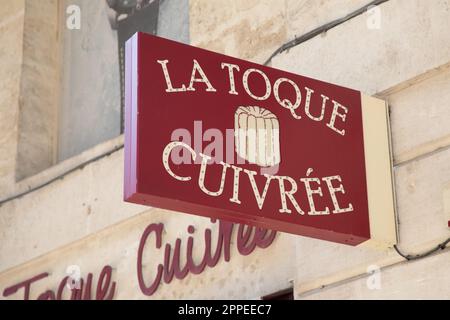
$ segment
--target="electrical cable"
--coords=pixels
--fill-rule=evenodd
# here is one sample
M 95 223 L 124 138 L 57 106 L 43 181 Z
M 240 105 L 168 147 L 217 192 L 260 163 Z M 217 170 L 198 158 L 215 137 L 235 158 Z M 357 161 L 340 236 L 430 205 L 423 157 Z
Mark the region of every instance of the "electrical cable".
M 347 21 L 368 11 L 372 7 L 377 6 L 390 0 L 375 0 L 360 8 L 352 12 L 341 18 L 332 21 L 326 24 L 312 30 L 303 35 L 285 43 L 275 50 L 272 54 L 266 61 L 264 64 L 265 65 L 269 64 L 274 57 L 291 48 L 296 46 L 317 36 Z
M 400 251 L 397 245 L 394 245 L 394 248 L 397 253 L 405 259 L 409 261 L 411 260 L 415 260 L 427 257 L 436 252 L 440 250 L 443 250 L 447 248 L 447 244 L 450 243 L 450 238 L 447 239 L 447 240 L 439 244 L 434 248 L 421 254 L 417 254 L 413 255 L 409 254 L 405 254 Z

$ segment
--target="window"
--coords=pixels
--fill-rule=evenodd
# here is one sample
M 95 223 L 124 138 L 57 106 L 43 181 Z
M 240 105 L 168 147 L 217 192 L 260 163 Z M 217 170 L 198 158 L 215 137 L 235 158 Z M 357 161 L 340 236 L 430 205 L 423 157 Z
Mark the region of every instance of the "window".
M 84 0 L 26 0 L 25 11 L 23 69 L 21 83 L 19 127 L 19 137 L 17 153 L 16 180 L 21 180 L 37 173 L 61 161 L 77 155 L 83 151 L 120 135 L 123 131 L 123 117 L 121 91 L 121 73 L 120 44 L 134 33 L 122 33 L 123 29 L 114 28 L 114 19 L 123 17 L 112 15 L 111 6 L 134 6 L 134 10 L 129 10 L 125 20 L 121 20 L 116 27 L 127 24 L 129 32 L 134 29 L 142 31 L 143 23 L 154 24 L 158 35 L 187 43 L 189 39 L 189 9 L 188 0 L 104 0 L 100 1 Z M 79 8 L 80 18 L 80 29 L 69 29 L 66 23 L 69 16 L 68 6 Z M 157 12 L 140 10 L 150 4 L 157 8 Z M 119 10 L 114 13 L 124 14 Z
M 81 16 L 80 30 L 71 30 L 63 26 L 62 31 L 63 42 L 62 63 L 62 96 L 59 110 L 58 143 L 57 161 L 62 161 L 98 144 L 120 135 L 120 77 L 117 44 L 117 34 L 110 26 L 107 14 L 107 5 L 104 1 L 76 0 L 66 0 L 65 5 L 79 5 Z

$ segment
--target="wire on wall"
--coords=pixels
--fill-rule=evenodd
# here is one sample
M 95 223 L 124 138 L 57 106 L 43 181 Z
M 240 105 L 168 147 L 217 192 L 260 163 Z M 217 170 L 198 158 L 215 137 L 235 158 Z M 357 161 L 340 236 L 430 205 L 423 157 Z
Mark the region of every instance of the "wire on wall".
M 80 164 L 49 180 L 35 187 L 28 189 L 28 190 L 0 201 L 0 208 L 4 204 L 22 197 L 45 187 L 51 184 L 56 181 L 64 179 L 69 174 L 82 169 L 86 166 L 90 164 L 98 161 L 115 153 L 120 150 L 124 148 L 123 143 L 105 153 L 99 155 Z
M 375 0 L 360 8 L 352 12 L 341 18 L 332 21 L 326 24 L 312 30 L 303 35 L 285 43 L 275 50 L 269 58 L 265 61 L 264 65 L 269 64 L 274 57 L 291 48 L 296 46 L 317 36 L 347 21 L 368 11 L 371 7 L 379 5 L 390 0 Z

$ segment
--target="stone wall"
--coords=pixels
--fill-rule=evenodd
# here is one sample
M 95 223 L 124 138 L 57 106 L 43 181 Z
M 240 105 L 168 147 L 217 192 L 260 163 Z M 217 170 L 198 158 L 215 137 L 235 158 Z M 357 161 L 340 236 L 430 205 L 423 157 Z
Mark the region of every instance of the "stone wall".
M 399 231 L 399 247 L 407 253 L 418 253 L 433 247 L 450 236 L 450 125 L 450 44 L 448 34 L 450 27 L 450 0 L 392 0 L 380 5 L 381 28 L 367 28 L 368 14 L 362 14 L 275 57 L 272 61 L 273 67 L 350 87 L 387 100 L 390 106 L 394 154 Z M 135 270 L 136 248 L 143 229 L 151 222 L 164 222 L 168 233 L 163 237 L 173 244 L 177 236 L 186 241 L 186 227 L 192 223 L 198 231 L 212 225 L 208 219 L 127 204 L 122 201 L 122 181 L 123 151 L 118 151 L 34 192 L 0 206 L 0 289 L 41 272 L 51 272 L 49 280 L 38 285 L 33 293 L 56 288 L 68 265 L 81 264 L 83 272 L 98 272 L 106 264 L 113 265 L 116 280 L 122 285 L 116 298 L 144 298 L 137 285 Z M 153 298 L 256 298 L 293 285 L 296 299 L 339 298 L 349 299 L 368 298 L 449 298 L 448 249 L 422 260 L 407 262 L 392 249 L 381 251 L 363 247 L 354 248 L 280 233 L 272 246 L 244 258 L 233 251 L 231 260 L 203 273 L 164 285 Z M 369 2 L 364 0 L 326 1 L 260 1 L 190 0 L 190 44 L 241 58 L 263 63 L 279 45 L 333 19 L 341 17 Z M 2 40 L 0 66 L 0 97 L 1 104 L 0 123 L 0 200 L 47 180 L 85 160 L 122 144 L 122 137 L 111 140 L 19 183 L 15 182 L 18 106 L 21 74 L 24 7 L 23 1 L 9 0 L 0 10 L 0 27 Z M 368 268 L 381 267 L 381 289 L 371 290 L 367 287 Z M 160 261 L 162 257 L 155 253 L 155 261 Z
M 60 21 L 59 7 L 56 0 L 48 0 L 38 1 L 26 0 L 25 5 L 24 32 L 23 37 L 23 61 L 21 77 L 20 106 L 16 174 L 16 179 L 20 180 L 26 177 L 31 176 L 44 170 L 55 164 L 56 156 L 58 107 L 61 89 L 60 82 L 60 34 L 58 26 Z
M 0 9 L 0 38 L 1 42 L 0 51 L 0 73 L 2 76 L 0 79 L 0 104 L 1 108 L 0 125 L 0 194 L 5 195 L 15 182 L 15 176 L 17 141 L 18 130 L 20 83 L 22 70 L 23 34 L 25 3 L 22 1 L 7 1 L 3 3 Z

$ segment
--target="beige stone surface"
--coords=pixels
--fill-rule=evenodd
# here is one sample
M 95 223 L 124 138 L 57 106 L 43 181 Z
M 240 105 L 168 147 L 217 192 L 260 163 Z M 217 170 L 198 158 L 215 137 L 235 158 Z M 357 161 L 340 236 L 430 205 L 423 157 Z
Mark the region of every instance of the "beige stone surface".
M 120 78 L 117 37 L 117 31 L 111 29 L 107 14 L 107 1 L 77 0 L 65 0 L 60 2 L 64 9 L 70 5 L 79 6 L 81 13 L 80 30 L 62 27 L 61 34 L 63 43 L 61 84 L 62 88 L 59 115 L 57 161 L 63 161 L 99 144 L 120 135 L 120 117 L 121 111 Z M 68 15 L 63 14 L 64 18 Z
M 51 273 L 50 277 L 37 283 L 31 290 L 31 298 L 36 299 L 37 295 L 48 289 L 57 290 L 60 281 L 67 275 L 66 271 L 69 266 L 80 266 L 81 276 L 85 277 L 90 272 L 94 272 L 94 284 L 102 267 L 110 264 L 113 268 L 113 280 L 117 282 L 117 290 L 116 299 L 180 299 L 184 298 L 197 299 L 256 299 L 273 292 L 289 287 L 294 271 L 294 266 L 288 262 L 294 251 L 293 236 L 280 234 L 269 248 L 264 249 L 258 248 L 250 255 L 246 257 L 240 255 L 236 249 L 236 226 L 232 242 L 230 263 L 224 262 L 223 257 L 215 268 L 208 268 L 200 275 L 189 275 L 183 280 L 174 279 L 170 284 L 162 284 L 154 295 L 150 297 L 143 295 L 138 284 L 136 270 L 137 250 L 142 233 L 149 223 L 165 223 L 165 229 L 162 242 L 163 249 L 159 250 L 154 249 L 154 238 L 150 237 L 144 255 L 144 268 L 147 284 L 152 281 L 157 265 L 163 261 L 164 246 L 167 242 L 173 246 L 177 237 L 183 240 L 182 254 L 185 254 L 185 247 L 188 234 L 185 229 L 192 224 L 196 230 L 194 237 L 194 246 L 197 246 L 195 259 L 201 259 L 203 231 L 207 228 L 213 230 L 213 242 L 216 238 L 217 224 L 212 224 L 208 219 L 158 210 L 151 210 L 140 215 L 53 252 L 12 270 L 0 273 L 0 292 L 12 285 L 44 272 Z M 10 299 L 21 299 L 23 292 L 19 292 Z
M 2 0 L 2 4 L 0 7 L 0 26 L 4 26 L 2 25 L 9 23 L 13 19 L 17 18 L 19 14 L 20 15 L 23 15 L 24 11 L 24 5 L 25 7 L 24 1 L 26 0 L 4 0 L 3 2 Z
M 368 4 L 371 0 L 323 0 L 319 1 L 315 0 L 285 0 L 287 25 L 288 29 L 288 37 L 291 39 L 298 37 L 312 30 L 336 19 L 339 19 L 356 10 Z
M 447 226 L 448 218 L 443 209 L 442 197 L 446 187 L 450 181 L 450 150 L 446 150 L 416 161 L 397 167 L 395 173 L 399 226 L 399 246 L 405 253 L 417 253 L 428 250 L 449 237 L 449 230 Z M 382 251 L 364 247 L 356 248 L 329 243 L 313 239 L 300 238 L 296 241 L 297 245 L 297 266 L 296 289 L 298 293 L 317 288 L 331 281 L 331 283 L 353 276 L 365 273 L 369 265 L 376 264 L 383 266 L 402 260 L 393 249 Z M 305 255 L 309 259 L 302 259 Z
M 367 29 L 367 15 L 362 15 L 273 59 L 274 67 L 350 87 L 385 98 L 390 103 L 394 153 L 397 165 L 395 170 L 400 242 L 399 247 L 407 253 L 416 253 L 429 249 L 449 236 L 447 199 L 450 182 L 450 137 L 449 126 L 450 46 L 448 40 L 450 0 L 395 0 L 381 5 L 381 29 Z M 176 237 L 187 238 L 186 227 L 192 223 L 199 231 L 210 225 L 210 220 L 123 203 L 122 198 L 123 150 L 81 169 L 46 187 L 0 207 L 0 289 L 40 272 L 50 272 L 52 277 L 38 285 L 32 295 L 41 290 L 56 288 L 68 265 L 79 264 L 84 272 L 98 272 L 104 264 L 112 264 L 119 286 L 117 298 L 143 298 L 136 281 L 136 250 L 140 235 L 147 224 L 153 222 L 164 222 L 168 231 L 163 238 L 173 243 Z M 247 257 L 238 256 L 233 250 L 231 263 L 223 263 L 199 276 L 188 276 L 185 280 L 162 286 L 154 298 L 255 298 L 288 287 L 293 278 L 297 298 L 449 298 L 448 251 L 421 261 L 406 263 L 392 250 L 379 251 L 364 247 L 349 247 L 322 241 L 280 234 L 273 246 Z M 255 1 L 191 0 L 190 5 L 191 44 L 261 63 L 283 42 L 312 28 L 347 13 L 361 5 L 362 1 L 342 1 L 340 6 L 334 1 Z M 20 7 L 10 4 L 10 12 L 0 9 L 0 26 L 0 39 L 9 46 L 0 46 L 0 74 L 8 76 L 0 79 L 0 198 L 36 184 L 98 152 L 89 152 L 58 167 L 50 169 L 20 184 L 14 184 L 17 127 L 17 105 L 19 90 L 21 55 L 21 30 Z M 382 290 L 367 290 L 367 268 L 374 264 L 382 267 Z M 155 252 L 154 261 L 161 259 L 161 252 Z M 114 141 L 101 147 L 107 149 L 118 142 Z M 18 12 L 18 18 L 7 19 Z
M 123 182 L 123 149 L 102 160 L 94 163 L 70 174 L 46 187 L 3 205 L 0 209 L 0 241 L 5 244 L 0 252 L 0 271 L 21 263 L 70 243 L 143 211 L 143 207 L 123 202 L 122 186 Z
M 1 112 L 0 121 L 0 195 L 5 194 L 10 187 L 14 184 L 15 179 L 14 175 L 16 158 L 17 138 L 17 134 L 20 80 L 22 60 L 22 44 L 23 24 L 24 2 L 10 0 L 2 3 L 0 14 L 0 76 L 0 108 Z
M 448 237 L 447 219 L 442 206 L 444 187 L 450 180 L 450 162 L 448 122 L 449 117 L 448 100 L 448 64 L 450 57 L 446 28 L 440 28 L 449 23 L 449 1 L 433 1 L 431 5 L 418 1 L 391 1 L 382 5 L 382 26 L 380 30 L 369 30 L 366 26 L 366 17 L 362 15 L 275 58 L 272 65 L 296 73 L 355 88 L 371 94 L 378 93 L 391 104 L 391 122 L 394 146 L 394 158 L 404 164 L 395 169 L 401 248 L 407 252 L 419 252 L 434 246 Z M 399 257 L 392 251 L 376 251 L 365 248 L 349 248 L 312 239 L 298 239 L 297 244 L 297 274 L 295 285 L 297 294 L 364 273 L 372 263 L 388 265 L 399 261 Z M 409 19 L 404 13 L 407 7 L 409 16 L 415 16 L 421 19 Z M 399 19 L 402 15 L 405 20 Z
M 447 300 L 449 296 L 449 292 L 450 276 L 448 272 L 448 267 L 450 263 L 450 253 L 447 249 L 446 251 L 426 259 L 409 262 L 405 262 L 383 269 L 376 276 L 367 274 L 356 279 L 350 279 L 341 283 L 321 289 L 315 291 L 305 295 L 299 295 L 295 297 L 298 299 L 430 299 Z M 373 283 L 379 275 L 380 285 L 379 290 Z M 367 285 L 368 281 L 370 286 Z
M 449 124 L 450 114 L 450 109 L 447 102 L 450 101 L 450 68 L 445 68 L 444 70 L 430 78 L 414 84 L 409 87 L 389 95 L 386 98 L 390 106 L 392 127 L 393 144 L 395 159 L 397 163 L 409 160 L 426 152 L 431 152 L 450 144 L 450 128 Z
M 23 249 L 23 241 L 10 241 L 1 254 L 7 255 L 12 252 L 16 252 L 19 246 L 22 255 L 1 264 L 3 269 L 15 264 L 20 263 L 83 237 L 92 232 L 98 231 L 112 223 L 116 223 L 139 212 L 141 208 L 128 204 L 124 204 L 121 200 L 122 170 L 122 151 L 79 171 L 48 187 L 0 208 L 0 212 L 4 212 L 2 220 L 7 227 L 1 236 L 6 241 L 9 236 L 27 239 L 36 239 L 42 230 L 57 230 L 55 240 L 49 239 L 42 239 L 32 246 Z M 406 108 L 419 109 L 421 105 L 429 105 L 433 102 L 431 113 L 444 122 L 448 111 L 444 103 L 446 95 L 441 93 L 447 86 L 447 75 L 446 71 L 442 75 L 425 80 L 408 89 L 393 94 L 392 99 L 388 96 L 392 103 L 392 122 L 395 150 L 415 149 L 414 143 L 424 143 L 446 134 L 447 126 L 438 126 L 431 130 L 426 130 L 430 125 L 423 121 L 423 117 L 417 117 L 418 112 L 406 111 Z M 430 173 L 421 171 L 420 180 L 424 184 L 423 191 L 434 186 L 439 193 L 439 185 L 435 180 L 427 178 Z M 412 195 L 402 192 L 408 188 L 401 183 L 397 183 L 402 203 L 407 206 Z M 433 232 L 424 234 L 419 243 L 435 239 L 433 235 L 437 238 L 443 233 L 432 234 Z M 68 233 L 64 229 L 64 221 L 70 221 L 75 226 Z M 447 169 L 444 163 L 431 164 L 431 168 L 439 166 L 444 174 Z M 443 183 L 448 176 L 441 173 L 439 183 Z M 407 169 L 398 169 L 397 175 L 404 179 L 402 174 Z M 92 210 L 92 214 L 88 216 L 80 213 Z M 29 229 L 31 225 L 42 225 L 42 227 Z M 323 68 L 318 64 L 318 73 Z M 401 81 L 408 81 L 408 78 L 401 78 Z M 421 198 L 417 198 L 416 202 L 420 204 Z M 309 42 L 300 47 L 310 46 Z M 438 206 L 434 211 L 439 214 Z M 52 221 L 52 225 L 48 225 L 47 221 Z M 385 82 L 392 81 L 386 77 Z M 337 28 L 348 28 L 345 25 Z M 409 134 L 403 134 L 406 129 Z M 363 43 L 367 40 L 360 38 Z M 412 104 L 413 100 L 418 106 Z
M 381 11 L 382 21 L 380 29 L 367 29 L 367 16 L 361 15 L 319 36 L 276 57 L 272 65 L 277 68 L 348 87 L 373 95 L 403 84 L 409 80 L 447 64 L 450 60 L 450 48 L 447 31 L 450 27 L 450 12 L 448 8 L 450 4 L 448 0 L 431 0 L 426 2 L 418 0 L 397 0 L 383 3 L 380 7 Z
M 21 83 L 19 125 L 19 136 L 17 152 L 16 179 L 19 180 L 37 173 L 53 165 L 55 161 L 57 124 L 59 104 L 60 80 L 60 65 L 59 56 L 60 48 L 59 25 L 60 21 L 57 0 L 43 0 L 39 1 L 27 0 L 26 5 L 24 29 L 23 60 Z
M 284 0 L 277 3 L 268 0 L 260 1 L 243 1 L 235 0 L 231 1 L 219 0 L 190 1 L 190 22 L 191 44 L 207 49 L 259 63 L 263 63 L 274 50 L 287 39 L 287 32 Z
M 76 168 L 83 167 L 85 163 L 92 162 L 92 159 L 95 159 L 103 155 L 108 155 L 119 149 L 123 148 L 124 136 L 122 135 L 118 137 L 97 145 L 94 147 L 84 151 L 75 157 L 73 157 L 58 163 L 51 167 L 39 173 L 16 182 L 2 195 L 0 202 L 9 199 L 17 197 L 21 194 L 27 193 L 29 190 L 33 190 L 60 176 L 63 176 L 72 171 L 76 171 Z

